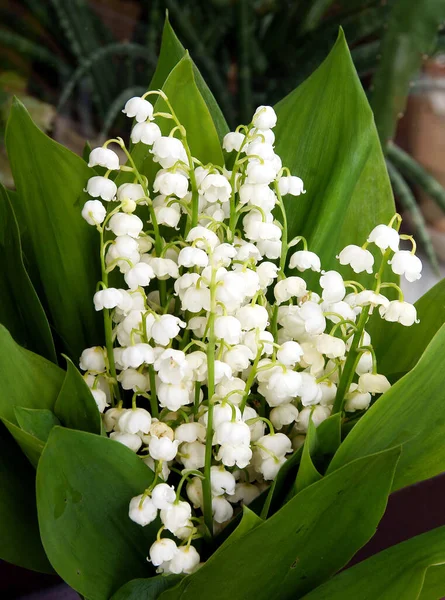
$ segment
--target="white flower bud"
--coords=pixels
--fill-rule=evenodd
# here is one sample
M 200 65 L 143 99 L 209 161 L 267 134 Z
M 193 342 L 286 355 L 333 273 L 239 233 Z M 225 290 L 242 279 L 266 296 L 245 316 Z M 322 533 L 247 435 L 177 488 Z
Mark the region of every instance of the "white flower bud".
M 232 379 L 233 375 L 231 366 L 227 363 L 219 360 L 215 360 L 214 365 L 214 380 L 216 385 L 225 378 Z
M 224 421 L 216 426 L 213 442 L 213 445 L 220 444 L 231 444 L 235 446 L 244 445 L 250 445 L 251 433 L 248 425 L 241 421 Z
M 257 274 L 259 278 L 261 289 L 265 289 L 271 285 L 273 281 L 277 276 L 278 271 L 278 267 L 273 263 L 266 261 L 260 264 L 257 268 Z
M 272 456 L 279 458 L 292 451 L 292 444 L 290 439 L 283 433 L 277 433 L 275 434 L 269 434 L 262 437 L 256 442 L 257 446 L 258 452 L 263 459 L 269 458 Z
M 211 173 L 204 178 L 199 187 L 199 194 L 203 196 L 207 202 L 214 203 L 218 201 L 223 203 L 228 201 L 232 193 L 232 190 L 229 182 L 222 174 Z
M 400 275 L 404 275 L 408 282 L 413 282 L 421 278 L 422 264 L 420 259 L 409 251 L 398 251 L 393 255 L 392 260 L 388 262 L 392 267 L 393 273 Z
M 252 122 L 253 126 L 258 129 L 262 130 L 266 130 L 271 129 L 276 125 L 277 120 L 277 116 L 274 110 L 271 106 L 266 106 L 260 105 L 256 110 L 253 117 Z
M 132 498 L 129 507 L 129 516 L 131 520 L 142 526 L 146 526 L 155 520 L 157 516 L 157 510 L 149 496 L 138 495 L 138 496 Z
M 174 557 L 178 550 L 176 543 L 171 539 L 167 538 L 163 538 L 155 541 L 150 548 L 149 552 L 150 560 L 154 566 L 158 567 L 164 563 L 170 562 Z
M 194 245 L 199 248 L 207 250 L 209 246 L 212 250 L 219 244 L 219 239 L 217 235 L 212 231 L 202 226 L 197 226 L 192 228 L 187 235 L 185 242 L 196 242 Z
M 380 314 L 386 321 L 393 322 L 397 322 L 405 326 L 410 326 L 417 322 L 418 324 L 416 307 L 410 303 L 399 301 L 390 301 L 387 306 L 380 306 L 379 309 Z
M 142 260 L 151 266 L 155 274 L 158 279 L 163 280 L 167 279 L 170 277 L 175 278 L 175 279 L 179 277 L 179 273 L 178 266 L 172 259 L 166 258 L 153 257 L 144 255 L 140 258 Z
M 104 220 L 106 215 L 106 210 L 102 203 L 98 200 L 90 200 L 85 203 L 83 208 L 81 214 L 88 224 L 93 225 L 97 225 L 101 224 Z
M 106 359 L 106 352 L 104 348 L 98 346 L 85 349 L 82 353 L 80 358 L 79 363 L 80 368 L 84 371 L 92 371 L 98 373 L 105 372 L 106 370 L 105 357 Z
M 174 487 L 169 485 L 165 483 L 160 483 L 162 484 L 158 484 L 153 488 L 151 496 L 153 504 L 159 510 L 163 509 L 167 509 L 175 502 L 176 498 Z
M 257 243 L 258 250 L 269 259 L 273 260 L 280 258 L 282 245 L 281 241 L 276 241 L 264 240 L 260 239 Z
M 257 486 L 250 483 L 242 482 L 236 484 L 235 494 L 229 498 L 229 501 L 233 503 L 241 502 L 243 504 L 247 506 L 253 502 L 260 494 L 260 490 Z
M 389 248 L 395 252 L 397 252 L 399 248 L 399 240 L 400 240 L 398 232 L 393 228 L 383 224 L 380 224 L 373 229 L 368 237 L 367 241 L 375 243 L 380 249 L 385 250 Z
M 128 286 L 130 290 L 134 291 L 140 286 L 144 287 L 148 286 L 150 282 L 155 276 L 155 274 L 151 266 L 145 263 L 141 262 L 128 270 L 124 275 L 124 279 Z
M 355 273 L 360 273 L 364 271 L 370 274 L 373 272 L 374 258 L 371 252 L 356 245 L 348 245 L 341 251 L 337 257 L 341 265 L 350 265 Z
M 298 271 L 303 272 L 310 269 L 316 272 L 320 272 L 321 268 L 321 263 L 320 258 L 314 252 L 304 251 L 298 251 L 292 254 L 290 258 L 289 267 L 291 269 L 298 269 Z
M 141 219 L 135 215 L 123 213 L 116 213 L 111 218 L 108 224 L 107 229 L 112 231 L 117 236 L 127 235 L 133 238 L 137 238 L 141 232 L 143 227 L 143 223 Z
M 237 320 L 240 322 L 242 330 L 247 331 L 254 329 L 265 330 L 269 321 L 269 317 L 266 307 L 259 305 L 247 305 L 237 310 L 236 315 Z
M 146 145 L 153 145 L 155 141 L 159 139 L 162 135 L 161 131 L 157 124 L 151 123 L 141 122 L 143 123 L 137 123 L 133 128 L 131 132 L 131 140 L 133 144 L 141 142 Z
M 85 190 L 88 194 L 94 198 L 102 198 L 102 200 L 107 201 L 113 200 L 116 196 L 117 188 L 116 184 L 111 180 L 105 177 L 99 176 L 93 176 L 88 180 L 86 190 Z
M 152 435 L 148 447 L 150 456 L 155 460 L 162 460 L 167 462 L 173 460 L 176 456 L 178 449 L 179 441 L 171 441 L 169 438 L 165 437 L 158 438 L 158 437 Z
M 359 360 L 356 367 L 355 372 L 359 375 L 366 373 L 371 372 L 373 367 L 373 357 L 371 351 L 366 351 L 361 353 Z
M 303 372 L 299 375 L 301 375 L 301 387 L 299 393 L 303 406 L 308 406 L 318 404 L 321 399 L 321 390 L 318 385 L 314 376 L 311 373 Z
M 271 375 L 267 384 L 266 391 L 266 399 L 270 407 L 277 406 L 281 404 L 289 403 L 293 399 L 299 394 L 302 382 L 302 374 L 298 372 L 290 370 L 283 371 L 279 369 Z
M 300 411 L 296 428 L 298 432 L 299 431 L 307 432 L 308 428 L 310 419 L 314 424 L 316 428 L 325 420 L 330 416 L 331 410 L 328 406 L 321 406 L 319 405 L 314 407 L 309 406 Z
M 100 147 L 92 150 L 89 156 L 88 167 L 101 166 L 109 170 L 119 170 L 119 158 L 117 154 L 113 151 L 107 148 Z
M 110 438 L 122 444 L 127 447 L 131 450 L 136 453 L 140 448 L 142 444 L 142 440 L 138 435 L 134 434 L 126 433 L 117 431 L 110 434 Z
M 153 147 L 151 151 L 153 155 L 153 160 L 161 164 L 162 168 L 167 169 L 175 165 L 179 161 L 188 164 L 187 154 L 183 145 L 179 139 L 171 137 L 166 137 L 162 136 L 154 141 Z
M 229 132 L 224 136 L 222 145 L 224 150 L 231 152 L 235 150 L 239 152 L 245 138 L 245 135 L 239 132 Z

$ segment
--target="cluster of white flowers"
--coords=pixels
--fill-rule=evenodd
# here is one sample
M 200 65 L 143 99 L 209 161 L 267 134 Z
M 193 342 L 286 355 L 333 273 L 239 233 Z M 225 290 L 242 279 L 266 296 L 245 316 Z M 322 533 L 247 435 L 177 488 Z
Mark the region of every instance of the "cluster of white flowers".
M 368 290 L 356 281 L 347 281 L 335 270 L 322 271 L 321 260 L 300 236 L 288 240 L 283 196 L 305 194 L 302 180 L 289 173 L 274 150 L 275 111 L 270 107 L 258 107 L 249 126 L 242 126 L 225 136 L 223 145 L 230 168 L 205 164 L 192 157 L 184 130 L 163 92 L 159 92 L 171 112 L 158 114 L 146 97 L 129 99 L 123 112 L 136 120 L 131 136 L 132 142 L 146 144 L 159 168 L 150 191 L 147 178 L 139 173 L 120 137 L 91 152 L 89 166 L 103 168 L 87 182 L 88 199 L 82 211 L 83 217 L 101 233 L 102 280 L 94 297 L 94 309 L 104 311 L 106 347 L 87 348 L 79 361 L 103 418 L 108 436 L 135 451 L 154 473 L 153 484 L 130 502 L 129 517 L 144 527 L 159 516 L 162 526 L 150 550 L 150 559 L 160 572 L 191 573 L 201 560 L 191 541 L 220 531 L 242 504 L 249 504 L 270 484 L 287 458 L 303 444 L 310 420 L 317 426 L 334 412 L 367 410 L 374 395 L 384 393 L 391 385 L 378 371 L 370 335 L 364 327 L 375 308 L 383 319 L 408 326 L 416 322 L 416 312 L 395 284 L 381 281 L 385 265 L 412 282 L 420 277 L 421 264 L 414 251 L 399 250 L 398 215 L 388 224 L 375 227 L 362 247 L 349 244 L 337 255 L 340 265 L 349 265 L 354 273 L 375 273 L 374 285 Z M 122 173 L 133 180 L 117 187 L 112 178 L 120 168 L 118 155 L 107 147 L 117 142 L 129 159 Z M 318 289 L 308 291 L 304 271 L 320 272 Z M 169 114 L 174 126 L 166 137 L 153 119 L 166 121 Z M 395 287 L 400 299 L 390 301 L 382 292 Z M 109 286 L 109 273 L 114 277 L 120 287 Z M 382 256 L 378 268 L 374 270 L 374 254 Z M 164 529 L 179 541 L 160 537 Z

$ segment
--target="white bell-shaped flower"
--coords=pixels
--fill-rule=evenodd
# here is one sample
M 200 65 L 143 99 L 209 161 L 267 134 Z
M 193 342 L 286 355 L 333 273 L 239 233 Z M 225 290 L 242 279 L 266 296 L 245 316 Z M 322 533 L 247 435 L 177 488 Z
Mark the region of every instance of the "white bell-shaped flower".
M 397 252 L 393 255 L 392 260 L 387 264 L 390 264 L 394 273 L 400 275 L 404 275 L 408 282 L 413 282 L 421 278 L 422 264 L 421 260 L 415 255 L 408 251 L 402 251 Z
M 326 327 L 326 320 L 323 314 L 322 308 L 314 302 L 310 301 L 305 301 L 302 305 L 298 313 L 298 317 L 303 320 L 305 331 L 310 334 L 315 335 L 323 333 Z
M 167 169 L 175 165 L 179 161 L 185 164 L 188 164 L 187 155 L 182 142 L 176 138 L 163 136 L 155 140 L 151 151 L 153 155 L 153 160 L 161 165 L 162 168 Z
M 175 574 L 185 573 L 186 574 L 190 574 L 194 572 L 200 563 L 200 556 L 196 549 L 192 545 L 188 546 L 182 546 L 178 548 L 176 553 L 169 564 L 169 572 Z
M 235 317 L 231 316 L 220 316 L 215 319 L 214 324 L 214 332 L 217 339 L 222 339 L 231 345 L 239 343 L 242 335 L 241 324 L 239 320 Z
M 267 289 L 272 283 L 277 276 L 278 272 L 278 267 L 273 263 L 267 261 L 263 261 L 257 268 L 257 274 L 259 278 L 261 289 Z
M 337 257 L 341 265 L 350 265 L 355 273 L 360 273 L 364 271 L 371 274 L 373 272 L 374 258 L 371 252 L 356 245 L 348 245 L 341 251 Z
M 127 235 L 123 235 L 115 238 L 115 239 L 108 247 L 106 258 L 106 263 L 107 267 L 114 265 L 118 267 L 122 274 L 130 270 L 133 266 L 139 262 L 140 258 L 139 248 L 137 240 Z
M 290 258 L 289 267 L 291 269 L 298 269 L 298 271 L 303 272 L 309 269 L 316 272 L 320 272 L 321 268 L 321 263 L 320 259 L 316 253 L 304 250 L 300 250 L 292 254 Z
M 116 213 L 111 218 L 108 224 L 107 229 L 111 230 L 116 236 L 122 236 L 127 235 L 134 238 L 137 238 L 143 229 L 143 222 L 138 216 L 124 213 Z
M 93 176 L 88 180 L 86 190 L 85 190 L 88 194 L 94 198 L 101 198 L 105 201 L 110 201 L 114 199 L 117 191 L 117 187 L 115 183 L 111 180 L 105 177 L 99 176 Z
M 179 529 L 186 526 L 192 515 L 191 511 L 191 507 L 189 503 L 184 501 L 178 501 L 166 508 L 161 510 L 160 514 L 161 520 L 165 528 L 174 534 Z
M 148 496 L 139 495 L 132 498 L 129 507 L 129 516 L 131 520 L 142 526 L 145 526 L 154 521 L 157 516 L 157 508 L 153 504 L 152 499 Z
M 251 349 L 243 344 L 238 344 L 233 346 L 223 354 L 224 363 L 230 368 L 230 373 L 238 373 L 247 369 L 250 365 L 250 361 L 254 360 L 255 356 Z
M 379 309 L 380 314 L 386 321 L 393 322 L 397 322 L 405 326 L 410 326 L 417 322 L 418 324 L 416 307 L 408 302 L 394 300 L 388 303 L 388 306 L 380 306 Z
M 230 152 L 235 151 L 239 152 L 242 145 L 245 139 L 245 135 L 239 132 L 229 132 L 224 136 L 223 141 L 222 147 L 226 152 Z
M 180 453 L 180 459 L 186 469 L 195 469 L 195 470 L 203 468 L 205 465 L 205 452 L 206 448 L 204 444 L 203 444 L 198 441 L 190 442 L 185 442 L 181 444 Z
M 178 266 L 172 259 L 168 258 L 153 257 L 145 255 L 141 255 L 141 260 L 145 262 L 151 266 L 157 278 L 163 280 L 167 279 L 171 277 L 175 279 L 179 277 L 179 273 Z
M 155 206 L 155 202 L 153 202 L 154 210 L 158 224 L 159 225 L 165 225 L 169 227 L 177 229 L 181 216 L 181 212 L 179 204 L 167 205 L 159 205 Z
M 275 140 L 275 135 L 272 129 L 261 129 L 254 127 L 250 130 L 248 137 L 249 140 L 256 142 L 260 141 L 260 142 L 268 144 L 273 145 Z
M 168 348 L 168 349 L 162 351 L 154 363 L 154 367 L 161 381 L 165 383 L 178 384 L 185 379 L 190 378 L 191 372 L 189 364 L 183 351 Z
M 96 312 L 103 309 L 112 309 L 119 305 L 123 298 L 122 292 L 118 289 L 114 288 L 106 288 L 99 291 L 95 293 L 93 299 Z
M 157 140 L 162 136 L 161 130 L 157 124 L 152 122 L 142 122 L 140 123 L 136 123 L 131 132 L 131 140 L 133 144 L 137 143 L 142 142 L 143 144 L 151 146 Z
M 167 563 L 171 561 L 177 552 L 178 548 L 176 544 L 172 539 L 166 538 L 162 538 L 154 542 L 150 548 L 149 553 L 150 560 L 154 566 L 158 567 L 164 563 Z
M 192 228 L 188 233 L 185 241 L 189 242 L 195 242 L 195 246 L 202 249 L 206 250 L 210 247 L 212 250 L 220 243 L 218 236 L 212 231 L 202 226 L 197 226 Z
M 245 482 L 241 482 L 236 484 L 235 494 L 229 498 L 229 501 L 233 503 L 237 503 L 239 502 L 247 506 L 253 502 L 260 494 L 260 489 L 256 485 L 249 483 Z
M 176 196 L 181 199 L 185 197 L 188 191 L 188 179 L 182 173 L 173 173 L 166 171 L 159 171 L 155 179 L 153 186 L 153 190 L 165 196 Z
M 287 403 L 293 399 L 299 394 L 302 382 L 302 374 L 288 369 L 284 372 L 280 369 L 269 378 L 266 390 L 266 399 L 270 407 L 272 407 Z
M 155 274 L 151 266 L 142 262 L 140 262 L 131 268 L 124 274 L 124 278 L 130 290 L 136 290 L 140 286 L 144 287 L 148 286 L 150 282 L 155 276 Z
M 232 467 L 236 465 L 239 469 L 245 469 L 249 464 L 252 457 L 252 451 L 249 445 L 243 444 L 237 444 L 224 443 L 220 447 L 216 457 L 217 460 L 222 462 L 222 464 L 228 467 Z
M 153 323 L 151 334 L 155 342 L 160 345 L 165 346 L 169 344 L 170 340 L 175 338 L 179 333 L 180 329 L 186 326 L 186 323 L 177 317 L 169 314 L 164 314 Z
M 117 423 L 117 427 L 119 431 L 126 433 L 136 434 L 140 432 L 146 434 L 150 431 L 151 421 L 151 416 L 149 412 L 142 408 L 131 408 L 133 409 L 126 410 L 120 417 Z
M 212 508 L 213 518 L 216 523 L 223 523 L 231 519 L 233 515 L 233 507 L 223 496 L 217 496 L 212 499 Z
M 262 437 L 256 443 L 260 456 L 264 459 L 270 458 L 272 456 L 279 458 L 292 451 L 292 446 L 291 441 L 284 433 L 276 433 L 274 434 L 269 434 Z
M 277 122 L 277 116 L 274 110 L 271 106 L 267 106 L 261 105 L 256 110 L 252 119 L 252 123 L 255 128 L 261 130 L 266 130 L 274 128 Z
M 299 412 L 297 408 L 293 404 L 287 403 L 289 404 L 283 404 L 272 409 L 270 413 L 269 417 L 272 423 L 276 429 L 281 429 L 283 426 L 288 425 L 294 422 L 298 419 Z
M 176 440 L 172 441 L 167 437 L 159 437 L 152 435 L 149 442 L 148 448 L 150 456 L 155 460 L 171 461 L 175 458 L 178 450 L 179 442 Z
M 281 241 L 275 241 L 259 239 L 256 243 L 259 251 L 270 260 L 274 260 L 280 258 L 281 253 L 282 245 Z
M 232 193 L 232 189 L 228 180 L 223 175 L 215 173 L 211 173 L 204 178 L 199 187 L 199 194 L 203 196 L 207 202 L 214 203 L 218 201 L 223 203 L 228 201 Z
M 336 271 L 332 270 L 326 272 L 322 274 L 319 281 L 323 291 L 322 296 L 323 300 L 330 302 L 339 302 L 345 297 L 346 291 L 342 276 Z
M 169 508 L 176 500 L 176 496 L 174 487 L 169 485 L 165 483 L 160 483 L 155 486 L 152 491 L 151 496 L 153 504 L 156 508 L 160 510 Z
M 93 225 L 100 225 L 104 220 L 106 216 L 106 210 L 102 203 L 98 200 L 90 200 L 85 203 L 83 208 L 81 214 L 88 224 Z
M 213 445 L 220 444 L 245 445 L 250 445 L 251 433 L 248 425 L 241 421 L 224 421 L 216 426 L 213 442 Z
M 176 411 L 182 407 L 189 404 L 193 401 L 190 384 L 188 381 L 177 384 L 173 384 L 160 382 L 157 387 L 157 396 L 161 407 L 165 407 L 172 411 Z
M 155 355 L 154 350 L 148 343 L 137 343 L 126 348 L 123 348 L 119 358 L 119 361 L 124 369 L 129 368 L 137 369 L 144 364 L 153 364 L 155 360 Z
M 228 471 L 221 466 L 211 466 L 211 488 L 213 496 L 221 496 L 225 494 L 229 495 L 233 495 L 235 492 L 236 480 L 233 474 Z
M 358 375 L 362 375 L 362 374 L 371 372 L 373 367 L 373 357 L 371 351 L 365 351 L 360 354 L 360 357 L 355 369 L 355 371 Z
M 207 253 L 203 250 L 199 248 L 191 247 L 183 247 L 178 256 L 178 265 L 183 266 L 188 268 L 199 267 L 206 267 L 209 263 L 209 258 Z
M 204 442 L 206 438 L 206 428 L 201 423 L 197 422 L 190 422 L 188 423 L 184 423 L 178 426 L 175 430 L 175 437 L 180 443 L 185 442 L 191 443 L 198 440 L 199 441 Z
M 147 100 L 143 98 L 139 97 L 132 97 L 127 101 L 123 110 L 122 111 L 127 117 L 131 118 L 135 118 L 138 123 L 153 119 L 153 105 Z
M 143 199 L 145 195 L 142 187 L 140 184 L 130 183 L 125 183 L 120 185 L 117 191 L 117 199 L 121 202 L 126 200 L 130 200 L 137 201 Z
M 300 411 L 297 424 L 295 430 L 305 432 L 308 430 L 310 419 L 314 424 L 316 428 L 325 420 L 330 416 L 331 412 L 331 408 L 327 406 L 322 406 L 319 405 L 315 406 L 309 406 Z
M 360 410 L 366 410 L 370 405 L 372 397 L 369 392 L 361 392 L 358 388 L 357 384 L 354 383 L 350 385 L 348 393 L 345 396 L 346 401 L 344 407 L 346 412 L 354 412 Z
M 131 390 L 134 392 L 147 392 L 150 388 L 149 376 L 130 367 L 118 374 L 118 380 L 121 384 L 124 390 Z
M 87 348 L 82 352 L 79 362 L 80 368 L 84 371 L 92 371 L 97 373 L 101 373 L 106 371 L 106 365 L 105 360 L 106 356 L 106 352 L 104 348 L 99 346 Z
M 253 329 L 264 330 L 267 326 L 269 321 L 269 317 L 266 307 L 257 304 L 253 305 L 249 304 L 238 309 L 236 313 L 236 317 L 240 324 L 243 331 L 249 331 Z
M 298 196 L 305 193 L 303 181 L 299 177 L 293 176 L 289 176 L 285 177 L 281 177 L 278 181 L 278 186 L 281 196 L 289 194 L 294 196 Z
M 200 477 L 193 477 L 187 484 L 186 488 L 187 496 L 189 500 L 192 504 L 195 509 L 203 507 L 203 496 L 202 481 Z
M 372 394 L 380 394 L 385 392 L 390 389 L 391 385 L 388 380 L 384 375 L 380 374 L 369 373 L 365 373 L 359 377 L 358 386 L 358 391 L 363 392 L 368 392 Z
M 317 384 L 315 376 L 310 373 L 306 372 L 301 372 L 301 386 L 299 391 L 299 395 L 301 399 L 301 402 L 304 407 L 313 405 L 318 404 L 321 399 L 322 392 L 318 384 Z
M 386 250 L 389 248 L 395 252 L 397 252 L 399 248 L 399 244 L 400 240 L 398 232 L 393 228 L 383 224 L 379 224 L 373 229 L 368 237 L 367 241 L 374 243 L 382 250 Z
M 298 277 L 289 277 L 277 282 L 274 289 L 274 294 L 277 304 L 280 304 L 289 300 L 293 297 L 301 298 L 307 294 L 306 282 L 302 278 Z
M 277 359 L 279 362 L 287 367 L 294 367 L 296 363 L 298 363 L 303 355 L 303 350 L 299 343 L 292 341 L 288 341 L 283 343 L 277 352 Z
M 142 441 L 139 435 L 127 433 L 117 431 L 111 433 L 110 436 L 111 439 L 118 442 L 127 447 L 131 450 L 136 453 L 140 448 L 142 444 Z
M 323 333 L 316 337 L 315 342 L 316 347 L 318 351 L 326 356 L 331 359 L 336 358 L 344 357 L 346 352 L 346 348 L 345 343 L 342 339 L 328 334 Z
M 109 406 L 106 393 L 102 390 L 97 388 L 98 389 L 91 389 L 91 392 L 98 408 L 99 412 L 102 413 L 104 412 L 107 406 Z
M 119 158 L 117 154 L 113 151 L 107 148 L 99 147 L 92 150 L 89 157 L 88 167 L 101 166 L 109 170 L 119 170 Z

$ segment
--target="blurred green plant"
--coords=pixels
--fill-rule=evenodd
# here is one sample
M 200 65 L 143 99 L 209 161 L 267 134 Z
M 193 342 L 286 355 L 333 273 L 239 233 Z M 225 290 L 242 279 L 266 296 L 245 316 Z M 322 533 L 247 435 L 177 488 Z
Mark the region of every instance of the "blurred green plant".
M 28 78 L 29 93 L 56 106 L 59 114 L 69 114 L 105 137 L 117 124 L 121 108 L 127 98 L 142 93 L 153 74 L 162 22 L 166 8 L 180 38 L 189 49 L 220 105 L 230 126 L 249 119 L 256 105 L 276 102 L 305 79 L 322 61 L 335 41 L 339 26 L 343 27 L 357 71 L 370 98 L 382 146 L 386 150 L 393 137 L 398 119 L 403 115 L 408 92 L 425 58 L 436 51 L 443 51 L 445 39 L 442 29 L 445 19 L 445 5 L 442 0 L 273 0 L 215 0 L 195 2 L 180 2 L 176 0 L 153 0 L 147 3 L 136 0 L 128 3 L 134 18 L 118 15 L 122 33 L 120 41 L 99 15 L 105 5 L 86 0 L 16 0 L 12 6 L 0 10 L 3 25 L 0 29 L 0 46 L 4 51 L 0 63 L 0 68 L 13 69 Z M 403 167 L 395 157 L 398 149 L 391 144 L 387 157 L 395 194 L 403 208 L 412 214 L 415 228 L 433 267 L 437 270 L 437 260 L 426 224 L 406 181 L 417 184 L 443 208 L 445 193 L 440 185 L 413 160 L 403 161 Z M 118 1 L 106 3 L 106 12 L 119 14 L 122 5 Z

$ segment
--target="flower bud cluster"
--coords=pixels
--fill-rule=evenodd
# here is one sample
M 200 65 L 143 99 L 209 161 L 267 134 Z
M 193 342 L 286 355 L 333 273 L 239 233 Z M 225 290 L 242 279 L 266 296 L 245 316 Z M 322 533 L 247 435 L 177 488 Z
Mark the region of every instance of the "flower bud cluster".
M 226 525 L 243 504 L 247 505 L 272 483 L 284 461 L 301 446 L 311 420 L 317 426 L 339 409 L 347 416 L 367 409 L 375 397 L 391 386 L 378 369 L 366 323 L 374 310 L 385 320 L 408 326 L 416 321 L 416 308 L 405 302 L 398 286 L 381 281 L 385 264 L 411 282 L 420 277 L 421 263 L 414 253 L 399 248 L 398 215 L 387 225 L 377 225 L 362 246 L 348 245 L 337 256 L 340 265 L 349 266 L 354 274 L 375 274 L 375 283 L 369 289 L 334 270 L 323 271 L 320 256 L 309 250 L 303 237 L 288 239 L 283 198 L 305 194 L 303 182 L 286 169 L 274 148 L 275 111 L 269 106 L 258 107 L 249 126 L 242 126 L 224 136 L 223 147 L 229 168 L 201 162 L 192 156 L 185 129 L 179 122 L 166 96 L 158 91 L 171 112 L 159 114 L 146 97 L 129 99 L 123 113 L 135 118 L 131 141 L 147 145 L 157 170 L 151 190 L 146 177 L 139 172 L 120 137 L 91 152 L 89 165 L 101 168 L 85 185 L 90 198 L 81 212 L 87 222 L 97 227 L 101 237 L 102 280 L 93 299 L 95 310 L 104 312 L 106 347 L 87 348 L 79 362 L 100 411 L 109 437 L 137 453 L 154 473 L 153 485 L 130 501 L 129 518 L 144 527 L 158 518 L 163 525 L 148 554 L 160 573 L 191 573 L 201 560 L 191 541 L 213 534 Z M 133 179 L 116 187 L 112 174 L 120 168 L 118 155 L 108 148 L 109 143 L 118 143 L 129 159 L 123 171 Z M 170 119 L 174 124 L 169 135 L 163 135 L 157 122 Z M 318 274 L 318 285 L 309 290 L 304 273 Z M 399 300 L 390 300 L 383 292 L 395 286 Z M 164 528 L 179 541 L 160 537 Z M 108 284 L 111 272 L 115 288 Z M 375 268 L 376 254 L 382 258 Z

